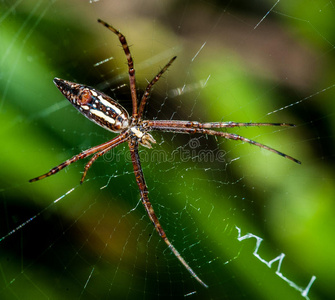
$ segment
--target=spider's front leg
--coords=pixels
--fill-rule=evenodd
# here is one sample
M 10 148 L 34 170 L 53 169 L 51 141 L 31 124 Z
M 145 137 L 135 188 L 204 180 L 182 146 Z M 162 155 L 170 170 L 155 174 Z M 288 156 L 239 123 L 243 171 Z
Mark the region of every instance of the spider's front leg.
M 301 164 L 301 162 L 293 157 L 286 154 L 268 146 L 255 141 L 236 134 L 226 132 L 211 130 L 211 128 L 220 128 L 243 127 L 268 126 L 294 127 L 294 124 L 284 123 L 252 123 L 230 122 L 216 122 L 200 123 L 195 121 L 163 120 L 144 120 L 143 124 L 152 130 L 161 131 L 181 133 L 192 134 L 197 134 L 195 133 L 217 136 L 219 136 L 227 139 L 238 140 L 254 145 L 279 155 L 288 159 L 296 163 Z
M 139 188 L 142 202 L 150 219 L 155 227 L 156 230 L 164 241 L 168 246 L 173 253 L 188 271 L 192 276 L 194 278 L 203 286 L 209 288 L 197 275 L 183 258 L 177 250 L 171 243 L 167 237 L 166 234 L 161 225 L 148 198 L 148 191 L 144 177 L 140 161 L 138 150 L 138 142 L 135 138 L 131 138 L 128 142 L 130 150 L 132 163 L 133 163 L 134 172 L 137 184 Z

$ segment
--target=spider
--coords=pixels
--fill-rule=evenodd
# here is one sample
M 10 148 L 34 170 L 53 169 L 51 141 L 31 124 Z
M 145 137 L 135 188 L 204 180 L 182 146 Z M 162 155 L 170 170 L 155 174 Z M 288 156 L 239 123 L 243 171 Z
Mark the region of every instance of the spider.
M 270 151 L 300 164 L 299 160 L 285 154 L 265 145 L 236 134 L 214 130 L 212 129 L 222 128 L 260 126 L 296 126 L 292 124 L 282 123 L 256 123 L 226 122 L 215 122 L 201 123 L 194 121 L 172 120 L 143 120 L 143 115 L 145 106 L 153 86 L 176 59 L 175 55 L 148 84 L 140 101 L 138 101 L 136 89 L 134 63 L 125 36 L 116 29 L 102 20 L 98 19 L 99 24 L 100 23 L 117 35 L 127 59 L 131 97 L 132 101 L 132 113 L 130 117 L 126 109 L 113 99 L 105 94 L 91 87 L 56 78 L 54 79 L 54 83 L 60 91 L 71 103 L 80 112 L 86 117 L 100 126 L 112 132 L 119 134 L 111 140 L 99 145 L 86 150 L 55 167 L 45 174 L 30 180 L 30 182 L 38 181 L 54 174 L 73 163 L 88 156 L 93 155 L 85 167 L 80 182 L 82 184 L 89 169 L 96 159 L 122 143 L 127 142 L 129 147 L 135 177 L 140 193 L 141 200 L 148 215 L 160 237 L 161 237 L 176 257 L 192 276 L 204 287 L 208 287 L 197 275 L 169 240 L 158 219 L 150 202 L 148 195 L 148 190 L 142 169 L 139 154 L 139 145 L 149 148 L 156 142 L 152 135 L 148 132 L 157 131 L 190 134 L 202 134 L 222 137 L 228 139 L 237 140 L 251 144 Z

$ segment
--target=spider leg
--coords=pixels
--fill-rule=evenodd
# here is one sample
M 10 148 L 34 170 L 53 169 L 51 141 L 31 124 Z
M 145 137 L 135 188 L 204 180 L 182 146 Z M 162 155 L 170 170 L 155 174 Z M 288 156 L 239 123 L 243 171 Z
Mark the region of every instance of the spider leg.
M 151 127 L 167 127 L 172 128 L 170 127 L 187 128 L 202 128 L 206 129 L 217 128 L 221 128 L 244 127 L 248 127 L 269 126 L 293 127 L 295 127 L 295 124 L 285 123 L 252 123 L 230 122 L 232 121 L 226 122 L 213 122 L 201 123 L 194 121 L 167 120 L 146 120 L 145 122 Z
M 96 152 L 101 151 L 108 148 L 110 149 L 116 146 L 125 141 L 128 137 L 128 133 L 126 132 L 122 134 L 107 142 L 102 144 L 86 150 L 77 155 L 76 155 L 57 166 L 53 168 L 48 172 L 42 175 L 32 179 L 28 181 L 30 182 L 34 182 L 45 178 L 55 174 L 57 173 L 64 168 L 73 163 L 81 159 L 83 159 L 95 153 Z M 87 173 L 86 166 L 85 168 L 85 169 Z
M 175 127 L 174 121 L 170 121 L 170 127 L 167 121 L 148 121 L 148 125 L 150 126 L 151 130 L 163 131 L 167 131 L 181 133 L 193 134 L 197 133 L 211 135 L 215 136 L 219 136 L 227 139 L 238 140 L 257 146 L 284 157 L 295 162 L 296 163 L 301 164 L 300 161 L 286 154 L 268 146 L 236 134 L 212 130 L 200 127 L 204 124 L 198 123 L 200 126 L 188 128 L 189 127 Z M 283 123 L 279 125 L 273 125 L 276 126 L 290 126 L 292 125 Z M 254 124 L 252 123 L 235 123 L 238 124 Z M 260 124 L 269 124 L 267 123 L 257 123 Z M 195 122 L 187 122 L 190 123 L 197 123 Z M 263 125 L 266 126 L 271 126 L 269 125 Z M 183 121 L 178 121 L 181 122 Z M 209 124 L 211 123 L 206 123 Z M 213 123 L 216 124 L 218 123 Z M 276 124 L 278 123 L 273 123 Z M 248 126 L 250 125 L 245 125 Z
M 168 239 L 157 217 L 149 200 L 148 195 L 148 191 L 144 177 L 142 169 L 138 152 L 138 142 L 131 138 L 128 142 L 130 150 L 136 181 L 139 188 L 142 202 L 150 219 L 155 227 L 156 230 L 161 237 L 173 253 L 192 276 L 194 278 L 203 286 L 209 288 L 197 275 L 183 258 L 177 250 L 171 243 Z
M 145 91 L 140 102 L 138 113 L 138 117 L 141 118 L 143 118 L 142 117 L 147 100 L 150 94 L 151 89 L 153 85 L 157 82 L 164 72 L 166 71 L 176 58 L 176 56 L 174 56 L 164 67 L 151 81 L 147 86 Z
M 82 184 L 86 176 L 89 169 L 94 162 L 97 158 L 103 155 L 109 151 L 113 148 L 119 145 L 124 142 L 129 138 L 127 136 L 120 140 L 119 140 L 105 148 L 99 152 L 95 154 L 85 166 L 84 171 L 84 172 L 80 181 L 80 184 Z
M 133 60 L 126 39 L 124 35 L 113 27 L 100 19 L 98 19 L 98 22 L 102 24 L 107 28 L 117 35 L 121 44 L 127 59 L 128 64 L 128 68 L 130 87 L 132 102 L 132 110 L 133 108 L 132 115 L 133 119 L 137 119 L 137 100 L 136 89 L 135 76 L 135 72 Z

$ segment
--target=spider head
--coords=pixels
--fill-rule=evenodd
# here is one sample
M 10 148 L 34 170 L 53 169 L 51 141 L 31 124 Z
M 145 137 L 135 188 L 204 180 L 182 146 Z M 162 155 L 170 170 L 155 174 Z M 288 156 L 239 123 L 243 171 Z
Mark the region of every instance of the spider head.
M 110 97 L 103 93 L 90 87 L 57 78 L 55 78 L 54 83 L 61 92 L 71 103 L 78 110 L 89 119 L 100 126 L 113 132 L 120 132 L 129 127 L 130 121 L 128 112 L 118 103 Z
M 134 126 L 130 128 L 130 132 L 137 138 L 139 143 L 143 146 L 150 149 L 152 148 L 152 143 L 156 143 L 156 141 L 152 136 L 152 135 L 147 132 L 146 132 L 144 128 L 139 126 Z

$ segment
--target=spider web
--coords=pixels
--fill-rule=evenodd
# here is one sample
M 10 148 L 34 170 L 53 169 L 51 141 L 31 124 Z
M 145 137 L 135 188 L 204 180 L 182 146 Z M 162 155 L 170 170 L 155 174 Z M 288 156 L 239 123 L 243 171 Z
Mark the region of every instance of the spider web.
M 0 241 L 1 299 L 108 299 L 112 298 L 145 299 L 331 299 L 335 293 L 333 285 L 335 265 L 333 253 L 334 169 L 334 117 L 332 96 L 334 92 L 334 1 L 237 1 L 143 1 L 136 4 L 132 1 L 21 1 L 2 1 L 0 18 L 1 30 L 0 104 L 2 141 L 1 154 L 1 227 Z M 269 145 L 302 161 L 299 165 L 255 146 L 206 136 L 192 136 L 158 132 L 153 134 L 157 142 L 153 150 L 139 149 L 152 204 L 169 239 L 197 274 L 210 287 L 206 290 L 194 280 L 159 238 L 141 204 L 127 147 L 123 144 L 94 163 L 83 185 L 78 185 L 85 163 L 77 162 L 58 174 L 31 185 L 27 180 L 43 173 L 81 151 L 106 141 L 114 136 L 79 115 L 51 83 L 57 77 L 90 85 L 106 92 L 131 111 L 125 56 L 116 37 L 96 22 L 97 17 L 105 20 L 126 34 L 135 62 L 138 92 L 142 93 L 147 83 L 174 54 L 179 57 L 155 86 L 145 113 L 146 118 L 205 121 L 284 122 L 297 124 L 296 128 L 236 128 L 233 132 Z

